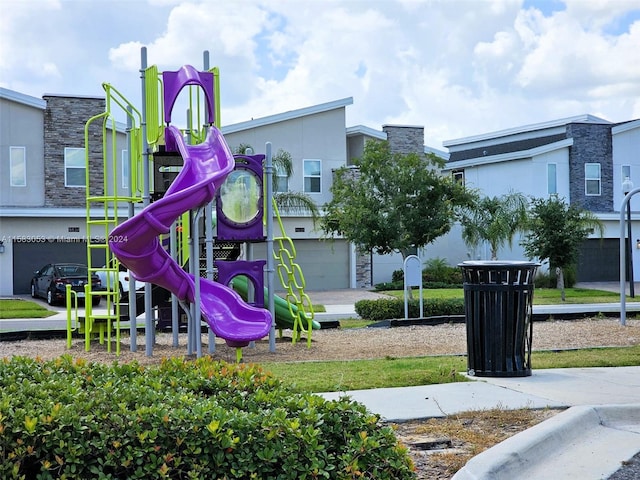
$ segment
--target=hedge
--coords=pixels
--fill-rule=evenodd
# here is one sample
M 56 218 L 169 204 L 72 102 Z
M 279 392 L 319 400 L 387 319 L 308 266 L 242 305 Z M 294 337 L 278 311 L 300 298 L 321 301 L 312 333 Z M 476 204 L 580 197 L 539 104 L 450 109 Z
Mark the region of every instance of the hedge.
M 392 299 L 361 300 L 355 303 L 355 311 L 361 318 L 373 321 L 404 318 L 405 314 L 404 299 Z M 423 299 L 424 315 L 427 317 L 433 316 L 454 315 L 464 315 L 464 299 Z M 408 312 L 410 318 L 416 318 L 420 317 L 420 307 L 419 300 L 413 299 L 408 301 Z
M 399 444 L 392 429 L 381 425 L 378 416 L 368 412 L 365 407 L 344 397 L 333 402 L 316 395 L 296 393 L 257 366 L 214 361 L 206 357 L 193 361 L 178 359 L 165 360 L 159 367 L 143 367 L 136 363 L 104 365 L 64 356 L 52 361 L 41 361 L 18 357 L 0 362 L 0 478 L 53 479 L 139 479 L 146 478 L 189 479 L 415 479 L 413 467 L 405 447 Z

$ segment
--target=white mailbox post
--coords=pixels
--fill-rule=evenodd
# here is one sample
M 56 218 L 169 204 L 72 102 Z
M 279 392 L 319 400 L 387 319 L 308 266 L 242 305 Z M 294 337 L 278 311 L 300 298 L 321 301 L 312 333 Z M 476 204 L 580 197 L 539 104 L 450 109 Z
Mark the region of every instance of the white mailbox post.
M 424 317 L 423 299 L 422 276 L 421 262 L 418 256 L 414 255 L 410 255 L 405 258 L 403 266 L 404 274 L 404 297 L 405 319 L 408 319 L 408 289 L 414 286 L 419 286 L 420 315 L 420 319 Z

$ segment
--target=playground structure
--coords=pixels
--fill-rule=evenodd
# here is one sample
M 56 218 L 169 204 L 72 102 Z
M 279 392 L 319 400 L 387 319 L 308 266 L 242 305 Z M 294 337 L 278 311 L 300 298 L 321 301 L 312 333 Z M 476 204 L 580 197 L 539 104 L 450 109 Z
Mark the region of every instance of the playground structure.
M 174 346 L 178 346 L 180 304 L 187 317 L 187 353 L 201 356 L 201 318 L 209 327 L 209 353 L 215 352 L 215 336 L 221 337 L 241 355 L 240 348 L 269 334 L 269 349 L 275 352 L 275 329 L 292 328 L 294 343 L 305 329 L 309 346 L 312 330 L 321 327 L 315 322 L 310 300 L 304 291 L 304 276 L 295 261 L 295 247 L 286 234 L 273 200 L 271 146 L 267 142 L 265 155 L 233 155 L 220 131 L 219 73 L 217 68 L 209 69 L 208 51 L 204 53 L 204 71 L 186 65 L 177 71 L 159 72 L 156 66 L 146 67 L 146 51 L 143 47 L 141 57 L 143 104 L 140 111 L 109 84 L 102 84 L 107 96 L 105 112 L 88 120 L 85 127 L 87 218 L 87 258 L 90 274 L 98 270 L 117 273 L 121 262 L 137 280 L 146 282 L 143 303 L 137 301 L 134 285 L 130 285 L 130 299 L 125 313 L 119 287 L 108 280 L 118 275 L 108 275 L 104 291 L 92 292 L 90 284 L 85 288 L 86 302 L 85 317 L 76 324 L 79 331 L 84 332 L 87 351 L 94 333 L 107 340 L 107 350 L 111 351 L 111 335 L 115 329 L 116 354 L 120 347 L 120 319 L 130 319 L 131 350 L 136 352 L 137 316 L 144 311 L 146 354 L 152 356 L 155 339 L 154 292 L 161 290 L 171 292 L 171 326 Z M 103 165 L 102 185 L 92 185 L 89 173 L 89 138 L 97 123 L 101 126 Z M 116 158 L 115 115 L 123 111 L 127 118 L 127 159 Z M 180 129 L 172 123 L 172 112 L 183 89 L 188 95 L 187 128 Z M 249 243 L 267 242 L 267 259 L 252 260 Z M 106 314 L 94 314 L 89 300 L 97 294 L 106 299 Z M 278 276 L 286 292 L 286 300 L 274 295 L 275 259 L 279 260 Z M 104 253 L 105 264 L 94 265 L 92 252 Z M 272 236 L 274 214 L 281 232 L 279 237 Z M 128 187 L 124 194 L 117 180 L 128 176 Z M 238 259 L 243 245 L 247 246 L 246 259 Z M 206 237 L 200 239 L 203 224 Z M 69 321 L 68 339 L 73 329 Z M 103 214 L 95 217 L 96 208 Z

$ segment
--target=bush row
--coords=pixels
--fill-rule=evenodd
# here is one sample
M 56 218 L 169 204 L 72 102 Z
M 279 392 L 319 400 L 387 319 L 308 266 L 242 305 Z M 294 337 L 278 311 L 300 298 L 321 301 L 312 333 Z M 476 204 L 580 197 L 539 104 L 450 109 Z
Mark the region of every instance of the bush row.
M 394 282 L 389 282 L 379 283 L 373 286 L 373 290 L 376 291 L 403 290 L 404 288 L 404 280 Z M 423 282 L 423 289 L 433 289 L 456 288 L 463 288 L 463 283 L 455 284 L 439 282 Z M 418 290 L 420 287 L 412 287 L 413 290 Z
M 145 368 L 135 363 L 106 365 L 87 363 L 65 356 L 46 362 L 18 357 L 0 362 L 0 478 L 55 479 L 134 479 L 138 478 L 199 479 L 349 479 L 353 478 L 412 479 L 416 477 L 405 448 L 399 444 L 392 429 L 380 425 L 378 417 L 370 413 L 361 405 L 344 398 L 327 402 L 320 396 L 296 393 L 257 366 L 228 364 L 204 358 L 195 361 L 165 360 L 161 366 Z
M 405 314 L 404 299 L 378 299 L 374 300 L 361 300 L 355 303 L 355 309 L 357 314 L 364 319 L 375 321 L 404 318 Z M 453 315 L 464 315 L 464 299 L 423 299 L 424 315 L 428 317 L 432 316 Z M 413 299 L 408 301 L 408 313 L 410 318 L 416 318 L 420 316 L 420 307 L 419 300 Z

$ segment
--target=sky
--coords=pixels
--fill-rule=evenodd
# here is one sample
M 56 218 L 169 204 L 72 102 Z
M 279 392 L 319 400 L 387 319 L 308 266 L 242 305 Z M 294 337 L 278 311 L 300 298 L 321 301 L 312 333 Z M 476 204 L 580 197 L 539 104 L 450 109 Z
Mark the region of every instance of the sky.
M 0 0 L 0 86 L 39 98 L 47 93 L 104 96 L 103 81 L 110 84 L 135 105 L 140 105 L 140 78 L 141 46 L 147 47 L 148 64 L 156 64 L 160 71 L 175 70 L 186 64 L 203 69 L 203 51 L 210 51 L 211 66 L 220 67 L 222 124 L 227 125 L 353 96 L 353 104 L 346 108 L 347 127 L 361 125 L 380 130 L 384 124 L 424 125 L 426 146 L 441 149 L 444 141 L 588 113 L 615 122 L 640 118 L 640 0 L 133 0 Z

